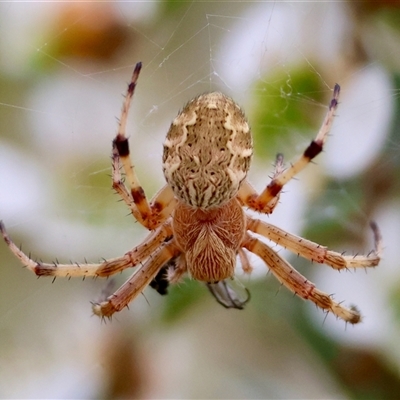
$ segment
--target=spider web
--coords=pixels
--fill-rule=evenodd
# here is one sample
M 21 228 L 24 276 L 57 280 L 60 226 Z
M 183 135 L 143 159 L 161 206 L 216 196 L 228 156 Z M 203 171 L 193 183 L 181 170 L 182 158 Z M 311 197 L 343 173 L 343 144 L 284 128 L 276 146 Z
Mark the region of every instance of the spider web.
M 375 61 L 343 68 L 343 42 L 348 32 L 349 16 L 342 3 L 206 2 L 172 3 L 165 7 L 157 3 L 1 3 L 0 32 L 4 58 L 0 61 L 5 81 L 0 100 L 3 126 L 0 153 L 0 215 L 12 236 L 41 259 L 80 260 L 116 257 L 140 242 L 146 233 L 127 213 L 110 188 L 109 167 L 110 144 L 116 129 L 123 93 L 135 63 L 142 60 L 143 67 L 130 114 L 128 129 L 134 163 L 146 193 L 150 198 L 164 183 L 161 171 L 162 142 L 171 120 L 186 102 L 200 93 L 217 90 L 230 95 L 246 110 L 255 135 L 256 154 L 249 179 L 260 190 L 268 180 L 276 150 L 284 152 L 287 162 L 301 152 L 314 136 L 324 115 L 333 84 L 337 81 L 342 85 L 342 101 L 325 154 L 297 180 L 289 184 L 276 211 L 268 221 L 299 235 L 307 224 L 306 213 L 308 202 L 323 192 L 328 178 L 337 184 L 329 189 L 334 197 L 338 196 L 364 220 L 369 218 L 343 182 L 369 167 L 384 144 L 399 148 L 398 142 L 385 136 L 398 91 L 392 89 L 387 72 Z M 95 298 L 104 284 L 100 282 L 57 282 L 51 286 L 47 280 L 36 281 L 25 271 L 9 267 L 17 264 L 2 246 L 0 327 L 16 347 L 1 348 L 0 376 L 9 383 L 0 389 L 0 396 L 76 397 L 93 396 L 101 382 L 101 371 L 95 361 L 99 351 L 96 346 L 112 334 L 112 327 L 100 333 L 97 320 L 89 318 L 88 298 Z M 322 290 L 334 293 L 337 299 L 347 299 L 358 303 L 369 319 L 355 332 L 343 331 L 343 325 L 331 318 L 325 323 L 333 332 L 350 340 L 372 342 L 381 336 L 373 327 L 376 315 L 381 314 L 380 324 L 387 323 L 383 298 L 369 299 L 372 274 L 336 274 L 325 267 L 316 266 L 312 278 Z M 109 38 L 109 25 L 125 42 L 104 54 L 94 53 L 85 58 L 81 56 L 80 44 L 94 48 L 98 44 L 89 29 L 95 25 L 98 38 Z M 45 386 L 33 370 L 33 360 L 49 372 L 52 356 L 65 361 L 57 368 L 57 378 Z M 135 320 L 148 320 L 149 306 L 143 297 L 133 304 Z M 309 123 L 296 129 L 297 118 L 291 119 L 298 110 L 311 116 Z M 380 213 L 380 219 L 394 229 L 395 210 Z M 21 373 L 26 379 L 25 392 L 15 392 Z M 264 104 L 267 120 L 259 119 L 253 110 Z M 315 85 L 298 86 L 298 76 L 304 76 Z M 252 259 L 260 276 L 267 272 L 256 258 Z M 83 333 L 92 336 L 97 335 L 91 342 L 78 342 Z M 336 217 L 336 209 L 328 204 L 322 211 Z M 32 343 L 42 340 L 47 346 L 36 350 Z M 151 296 L 150 304 L 158 304 L 158 299 Z M 354 230 L 349 222 L 343 221 L 343 225 Z M 321 321 L 321 314 L 316 312 L 316 321 Z M 79 321 L 80 329 L 76 330 L 75 320 Z M 276 133 L 269 139 L 268 130 Z M 268 104 L 278 104 L 269 110 Z

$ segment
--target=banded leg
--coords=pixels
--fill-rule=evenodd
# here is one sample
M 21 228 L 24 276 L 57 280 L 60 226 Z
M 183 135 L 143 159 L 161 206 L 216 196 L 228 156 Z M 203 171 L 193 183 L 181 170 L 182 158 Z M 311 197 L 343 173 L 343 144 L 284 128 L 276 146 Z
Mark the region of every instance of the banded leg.
M 130 106 L 142 65 L 141 63 L 137 63 L 127 90 L 126 96 L 123 105 L 120 118 L 118 132 L 113 142 L 112 157 L 112 175 L 113 187 L 122 198 L 131 210 L 134 217 L 144 226 L 150 230 L 155 229 L 166 217 L 162 210 L 167 207 L 174 197 L 171 189 L 167 186 L 159 193 L 157 197 L 150 205 L 132 164 L 130 157 L 129 143 L 126 134 L 126 126 L 128 114 Z M 127 182 L 130 190 L 128 190 L 122 181 L 120 170 L 121 164 L 125 173 Z
M 165 245 L 145 262 L 116 292 L 100 303 L 93 303 L 93 313 L 103 318 L 107 317 L 109 318 L 116 312 L 120 311 L 125 307 L 145 289 L 155 277 L 160 269 L 171 259 L 179 255 L 180 251 L 172 240 Z
M 337 270 L 353 268 L 359 268 L 374 267 L 379 264 L 382 251 L 382 240 L 380 232 L 376 224 L 372 222 L 371 226 L 374 236 L 374 250 L 367 255 L 345 256 L 337 252 L 329 250 L 327 248 L 316 243 L 289 233 L 271 224 L 259 220 L 247 217 L 247 229 L 253 232 L 261 235 L 269 239 L 279 245 L 302 257 L 318 263 L 326 264 Z
M 330 312 L 347 322 L 354 324 L 361 321 L 361 316 L 355 307 L 347 308 L 336 302 L 327 294 L 317 289 L 313 283 L 308 280 L 296 270 L 273 250 L 264 243 L 259 240 L 248 235 L 242 246 L 260 257 L 267 265 L 275 277 L 285 286 L 291 291 L 306 300 L 310 300 L 325 311 Z
M 127 268 L 133 267 L 150 256 L 166 239 L 172 235 L 172 230 L 169 223 L 165 223 L 157 230 L 153 232 L 144 240 L 142 244 L 120 257 L 106 260 L 102 263 L 91 264 L 87 263 L 61 264 L 57 262 L 51 263 L 46 263 L 35 261 L 29 257 L 19 248 L 15 244 L 10 238 L 7 233 L 4 224 L 0 220 L 0 230 L 6 243 L 14 254 L 27 268 L 38 276 L 67 277 L 108 277 Z
M 332 97 L 327 114 L 319 131 L 316 137 L 307 148 L 301 157 L 288 168 L 279 172 L 271 181 L 259 196 L 248 182 L 243 182 L 239 190 L 238 197 L 241 202 L 252 209 L 264 213 L 272 213 L 277 203 L 277 199 L 284 185 L 288 183 L 291 179 L 306 167 L 310 161 L 318 155 L 322 150 L 333 122 L 334 114 L 337 108 L 340 89 L 339 85 L 335 84 Z

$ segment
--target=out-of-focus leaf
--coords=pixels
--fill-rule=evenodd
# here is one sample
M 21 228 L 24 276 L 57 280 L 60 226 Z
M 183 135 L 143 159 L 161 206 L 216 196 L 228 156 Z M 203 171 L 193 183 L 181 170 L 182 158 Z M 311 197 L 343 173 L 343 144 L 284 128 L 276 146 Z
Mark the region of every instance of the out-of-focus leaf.
M 114 6 L 110 3 L 104 3 L 100 4 L 92 3 L 76 2 L 78 3 L 66 3 L 58 9 L 58 13 L 53 22 L 43 37 L 54 38 L 47 43 L 45 51 L 37 52 L 34 53 L 33 62 L 39 69 L 44 70 L 60 66 L 60 60 L 67 59 L 80 59 L 105 62 L 111 60 L 118 52 L 128 39 L 129 29 L 127 25 L 122 23 Z M 46 56 L 51 53 L 51 57 Z
M 165 15 L 172 15 L 177 13 L 181 11 L 181 10 L 185 10 L 189 7 L 191 7 L 191 3 L 182 1 L 167 0 L 162 2 L 159 4 L 163 7 L 161 9 L 163 17 L 165 18 Z
M 355 241 L 360 242 L 359 238 L 354 238 L 354 231 L 349 230 L 349 226 L 360 223 L 360 208 L 364 205 L 361 183 L 359 179 L 354 179 L 344 182 L 340 182 L 332 180 L 328 181 L 325 187 L 321 190 L 320 195 L 309 204 L 308 210 L 306 215 L 307 227 L 302 235 L 307 238 L 322 244 L 328 244 L 332 246 L 343 244 L 343 242 Z
M 268 76 L 268 80 L 259 80 L 255 86 L 256 101 L 249 117 L 252 127 L 257 154 L 262 157 L 274 158 L 277 153 L 291 151 L 294 155 L 296 150 L 295 141 L 299 141 L 304 133 L 317 130 L 323 114 L 320 107 L 314 108 L 315 103 L 319 106 L 325 99 L 327 90 L 316 73 L 307 65 L 291 69 L 290 75 L 281 72 L 276 76 Z
M 394 285 L 393 289 L 390 294 L 389 304 L 391 305 L 392 312 L 393 311 L 398 323 L 400 324 L 400 282 L 396 281 Z
M 206 287 L 200 282 L 189 279 L 187 279 L 181 284 L 170 285 L 168 289 L 168 294 L 162 299 L 165 301 L 162 313 L 163 320 L 167 323 L 174 322 L 187 312 L 195 304 L 208 293 Z
M 399 377 L 394 368 L 391 369 L 381 358 L 379 352 L 364 348 L 356 349 L 358 348 L 341 345 L 337 356 L 333 361 L 333 369 L 343 383 L 352 394 L 352 398 L 357 399 L 398 399 L 400 391 L 400 382 Z

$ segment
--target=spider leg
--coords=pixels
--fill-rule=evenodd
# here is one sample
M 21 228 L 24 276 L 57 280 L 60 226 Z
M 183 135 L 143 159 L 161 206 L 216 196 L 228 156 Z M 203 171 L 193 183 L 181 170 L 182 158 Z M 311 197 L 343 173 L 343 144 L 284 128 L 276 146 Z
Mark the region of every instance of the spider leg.
M 243 272 L 247 273 L 245 274 L 249 274 L 253 271 L 253 267 L 251 265 L 247 255 L 243 249 L 241 248 L 239 248 L 238 253 L 239 258 L 241 262 Z
M 180 252 L 173 240 L 166 244 L 143 264 L 116 292 L 100 303 L 93 303 L 93 313 L 103 318 L 107 317 L 109 318 L 116 312 L 120 311 L 125 307 L 145 289 L 155 277 L 162 266 L 166 264 L 171 259 L 177 256 Z
M 337 252 L 329 250 L 327 248 L 316 243 L 289 233 L 273 225 L 260 220 L 247 217 L 247 229 L 253 232 L 261 235 L 299 255 L 314 262 L 326 264 L 337 270 L 353 268 L 357 268 L 374 267 L 378 265 L 380 260 L 380 256 L 382 252 L 382 238 L 379 229 L 375 223 L 371 223 L 371 227 L 373 231 L 375 244 L 374 251 L 367 255 L 345 256 Z
M 332 312 L 333 314 L 347 322 L 354 324 L 361 321 L 361 316 L 355 307 L 347 308 L 336 302 L 327 294 L 317 289 L 313 283 L 308 280 L 296 270 L 286 261 L 267 245 L 256 238 L 252 238 L 248 234 L 242 245 L 242 246 L 262 258 L 276 278 L 291 291 L 306 300 L 310 300 L 327 312 Z
M 135 89 L 142 65 L 141 63 L 137 63 L 127 90 L 126 96 L 123 105 L 117 134 L 113 141 L 112 156 L 112 186 L 122 198 L 131 210 L 134 217 L 144 226 L 150 230 L 154 229 L 158 226 L 169 216 L 172 206 L 168 207 L 174 198 L 172 190 L 166 185 L 156 196 L 150 205 L 148 200 L 137 176 L 135 170 L 130 158 L 129 142 L 126 136 L 126 126 L 128 114 L 131 102 Z M 122 164 L 130 191 L 126 187 L 121 178 L 120 167 Z
M 169 185 L 166 185 L 160 189 L 151 200 L 152 209 L 155 215 L 157 216 L 159 223 L 164 221 L 171 215 L 173 210 L 175 207 L 177 201 L 173 192 Z
M 248 182 L 244 181 L 239 189 L 238 196 L 242 204 L 247 206 L 256 211 L 264 213 L 272 213 L 277 203 L 281 191 L 284 185 L 288 183 L 291 179 L 306 167 L 311 160 L 319 154 L 322 150 L 333 122 L 334 114 L 337 108 L 340 89 L 340 85 L 336 84 L 333 91 L 333 96 L 330 103 L 329 108 L 322 125 L 316 137 L 306 149 L 301 157 L 286 169 L 281 168 L 279 172 L 275 174 L 271 181 L 259 196 L 252 186 Z M 278 161 L 280 155 L 278 155 L 277 160 Z
M 0 231 L 7 245 L 14 254 L 27 268 L 38 276 L 69 277 L 84 277 L 88 276 L 99 277 L 107 277 L 128 268 L 133 267 L 151 255 L 166 239 L 172 235 L 172 230 L 169 222 L 165 223 L 155 231 L 149 234 L 145 240 L 138 246 L 121 257 L 110 259 L 100 263 L 91 264 L 87 263 L 61 264 L 57 262 L 51 263 L 46 263 L 35 261 L 29 257 L 11 240 L 6 231 L 4 224 L 0 220 Z
M 246 180 L 244 180 L 241 185 L 237 197 L 241 204 L 253 208 L 249 203 L 249 199 L 253 199 L 258 197 L 258 194 L 251 184 Z M 273 180 L 282 173 L 284 169 L 283 162 L 283 154 L 279 153 L 278 152 L 274 166 L 274 172 L 270 178 Z M 272 213 L 274 209 L 278 203 L 280 195 L 280 191 L 268 204 L 261 212 L 269 214 Z

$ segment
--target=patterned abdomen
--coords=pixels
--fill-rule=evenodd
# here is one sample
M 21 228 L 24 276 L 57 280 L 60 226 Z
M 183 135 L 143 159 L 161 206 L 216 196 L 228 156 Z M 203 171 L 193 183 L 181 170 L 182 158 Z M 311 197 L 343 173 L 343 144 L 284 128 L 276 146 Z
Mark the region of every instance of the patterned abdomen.
M 163 164 L 163 170 L 166 180 L 180 200 L 191 206 L 205 209 L 223 204 L 235 196 L 248 171 L 253 151 L 251 132 L 243 112 L 235 102 L 221 93 L 215 92 L 199 96 L 187 104 L 172 123 L 164 143 Z

